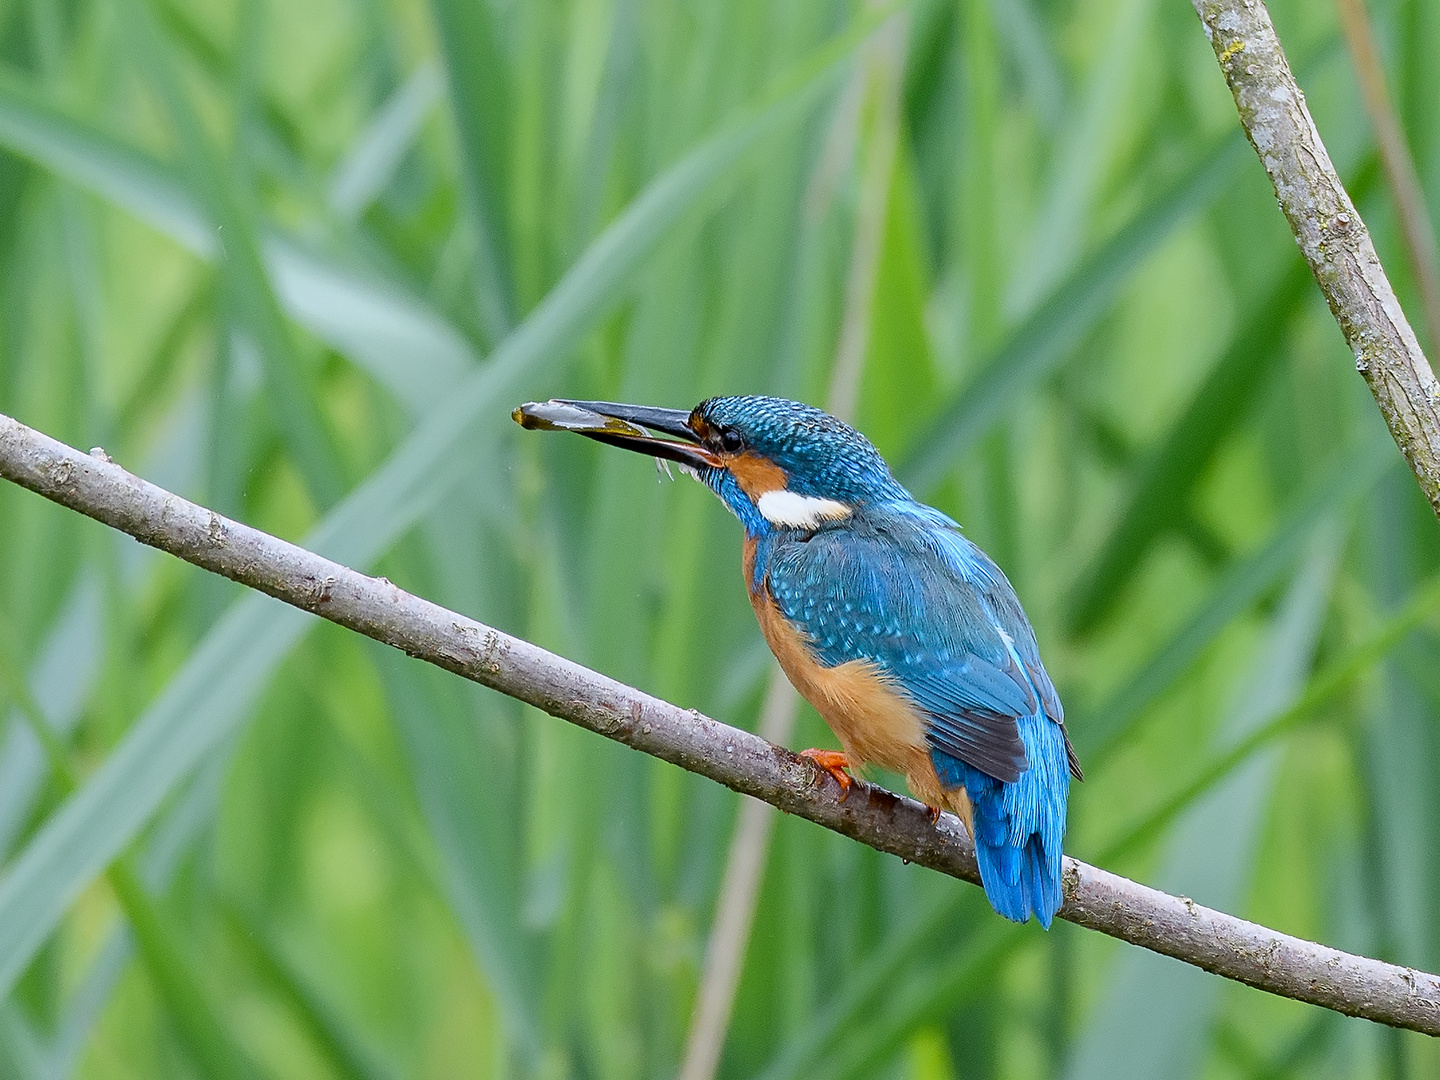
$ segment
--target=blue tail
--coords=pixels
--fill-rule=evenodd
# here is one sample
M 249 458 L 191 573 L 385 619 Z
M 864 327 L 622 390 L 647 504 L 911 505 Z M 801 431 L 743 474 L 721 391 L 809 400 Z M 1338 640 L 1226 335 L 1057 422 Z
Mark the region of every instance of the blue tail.
M 995 911 L 1016 922 L 1027 922 L 1032 911 L 1047 931 L 1062 902 L 1061 865 L 1070 774 L 1063 731 L 1042 714 L 1017 721 L 1030 766 L 1012 783 L 1004 783 L 948 755 L 932 750 L 932 759 L 944 787 L 964 786 L 974 809 L 976 855 L 985 892 Z

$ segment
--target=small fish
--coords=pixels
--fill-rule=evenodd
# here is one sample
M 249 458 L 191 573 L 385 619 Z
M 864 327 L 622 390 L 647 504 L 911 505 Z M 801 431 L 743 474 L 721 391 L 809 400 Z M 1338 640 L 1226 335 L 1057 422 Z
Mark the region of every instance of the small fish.
M 513 410 L 512 418 L 526 430 L 565 431 L 583 434 L 606 434 L 644 437 L 649 434 L 646 430 L 633 424 L 564 402 L 553 400 L 543 402 L 527 402 Z

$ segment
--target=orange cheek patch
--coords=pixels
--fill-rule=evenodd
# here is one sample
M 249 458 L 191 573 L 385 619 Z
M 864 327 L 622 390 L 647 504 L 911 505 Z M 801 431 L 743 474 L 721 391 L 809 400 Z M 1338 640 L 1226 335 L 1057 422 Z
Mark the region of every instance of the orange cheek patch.
M 785 490 L 789 481 L 785 471 L 766 458 L 751 451 L 729 458 L 726 463 L 744 493 L 756 502 L 767 492 Z

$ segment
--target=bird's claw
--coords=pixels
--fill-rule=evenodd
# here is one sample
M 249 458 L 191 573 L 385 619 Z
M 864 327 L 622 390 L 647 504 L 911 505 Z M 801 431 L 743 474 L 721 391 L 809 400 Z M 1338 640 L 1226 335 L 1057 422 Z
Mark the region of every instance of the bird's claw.
M 925 804 L 926 809 L 928 813 L 932 827 L 938 825 L 943 810 L 937 806 L 932 806 Z
M 840 801 L 844 801 L 848 796 L 854 783 L 853 779 L 846 771 L 850 766 L 847 756 L 841 752 L 817 749 L 803 750 L 798 756 L 813 763 L 818 769 L 832 777 L 840 787 Z

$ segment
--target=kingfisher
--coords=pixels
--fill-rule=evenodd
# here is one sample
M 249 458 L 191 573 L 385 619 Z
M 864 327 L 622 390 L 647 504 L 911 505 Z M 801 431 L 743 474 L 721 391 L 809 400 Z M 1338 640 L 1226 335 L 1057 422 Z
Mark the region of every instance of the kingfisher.
M 899 483 L 871 441 L 846 423 L 808 404 L 770 396 L 721 396 L 684 410 L 591 401 L 555 400 L 521 406 L 513 415 L 524 427 L 569 431 L 676 464 L 711 489 L 744 526 L 743 579 L 763 636 L 790 682 L 825 720 L 844 750 L 808 750 L 801 754 L 835 779 L 844 799 L 854 782 L 847 770 L 873 765 L 901 774 L 938 823 L 942 808 L 957 814 L 973 839 L 985 894 L 997 913 L 1022 924 L 1033 914 L 1046 930 L 1062 903 L 1062 852 L 1070 778 L 1082 778 L 1057 692 L 1041 660 L 1034 632 L 1007 577 L 949 516 L 917 500 Z

